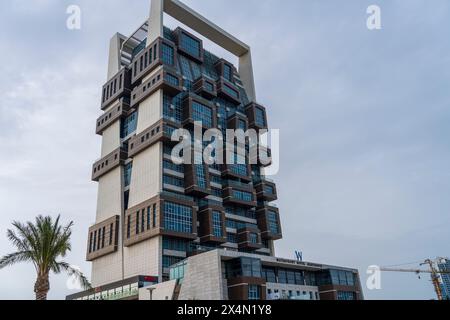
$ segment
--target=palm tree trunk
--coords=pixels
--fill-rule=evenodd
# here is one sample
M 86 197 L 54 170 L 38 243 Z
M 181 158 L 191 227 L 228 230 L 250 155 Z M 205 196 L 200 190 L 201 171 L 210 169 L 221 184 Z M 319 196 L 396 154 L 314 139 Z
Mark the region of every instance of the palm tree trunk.
M 35 285 L 34 290 L 36 298 L 36 300 L 47 300 L 47 295 L 50 289 L 49 281 L 49 277 L 47 273 L 46 275 L 38 275 Z

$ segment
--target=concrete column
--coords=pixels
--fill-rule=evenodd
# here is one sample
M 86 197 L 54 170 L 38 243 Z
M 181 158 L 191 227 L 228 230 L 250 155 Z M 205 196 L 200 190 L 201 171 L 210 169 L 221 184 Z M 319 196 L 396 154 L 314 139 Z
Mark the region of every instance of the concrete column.
M 250 48 L 247 52 L 239 57 L 239 73 L 245 89 L 247 93 L 248 97 L 250 101 L 256 102 L 256 92 L 255 87 L 252 60 L 251 52 Z
M 159 37 L 163 37 L 163 22 L 164 4 L 164 0 L 151 0 L 151 4 L 149 20 L 149 28 L 147 40 L 147 46 L 151 44 L 155 40 Z
M 121 62 L 120 51 L 122 44 L 125 40 L 124 36 L 118 33 L 117 33 L 111 38 L 110 43 L 109 56 L 108 65 L 108 69 L 107 80 L 111 79 L 113 76 L 117 74 L 121 67 Z

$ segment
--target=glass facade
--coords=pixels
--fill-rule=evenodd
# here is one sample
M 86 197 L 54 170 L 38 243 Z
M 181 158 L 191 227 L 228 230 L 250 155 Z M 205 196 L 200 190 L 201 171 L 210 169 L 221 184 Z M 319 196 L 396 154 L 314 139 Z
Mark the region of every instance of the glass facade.
M 137 128 L 137 116 L 138 118 L 137 112 L 133 112 L 132 114 L 128 116 L 125 120 L 122 121 L 121 126 L 121 138 L 123 139 L 129 136 L 135 132 Z
M 182 205 L 169 202 L 164 202 L 164 227 L 166 230 L 184 233 L 192 233 L 193 225 L 192 227 L 193 219 L 193 209 L 190 207 Z
M 256 117 L 255 122 L 258 126 L 262 127 L 266 127 L 265 112 L 265 111 L 259 108 L 256 108 Z
M 249 192 L 246 192 L 238 190 L 233 190 L 233 197 L 237 200 L 249 202 L 252 202 L 253 200 L 253 194 Z
M 268 213 L 268 217 L 269 231 L 274 234 L 278 234 L 279 232 L 278 215 L 276 212 L 270 211 Z
M 249 285 L 248 288 L 248 300 L 259 300 L 261 299 L 260 292 L 260 287 L 256 285 Z
M 356 297 L 354 292 L 344 291 L 338 291 L 337 294 L 337 300 L 356 300 Z
M 184 33 L 181 33 L 180 39 L 180 47 L 184 50 L 191 55 L 195 57 L 200 58 L 201 54 L 201 45 L 199 41 L 195 39 Z
M 224 66 L 223 75 L 225 79 L 231 82 L 233 81 L 233 74 L 232 69 L 228 64 L 224 64 Z
M 209 128 L 211 128 L 213 123 L 213 117 L 212 119 L 213 112 L 210 108 L 202 104 L 195 101 L 192 104 L 193 120 L 196 121 L 200 122 L 205 126 Z
M 222 216 L 221 212 L 215 211 L 213 211 L 212 215 L 213 233 L 214 236 L 220 238 L 223 236 L 222 220 Z
M 163 63 L 169 65 L 173 66 L 174 64 L 174 48 L 164 43 L 162 45 L 162 57 Z
M 125 187 L 128 187 L 130 185 L 132 172 L 132 162 L 131 162 L 126 165 L 125 164 L 124 171 L 124 183 Z

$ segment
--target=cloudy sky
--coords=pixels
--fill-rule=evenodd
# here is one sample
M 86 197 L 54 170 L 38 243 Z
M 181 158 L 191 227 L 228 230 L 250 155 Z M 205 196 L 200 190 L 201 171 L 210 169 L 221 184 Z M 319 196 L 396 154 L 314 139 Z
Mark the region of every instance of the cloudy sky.
M 365 271 L 369 265 L 397 265 L 450 254 L 450 129 L 450 55 L 450 2 L 446 0 L 351 0 L 334 1 L 318 0 L 184 0 L 187 4 L 250 45 L 253 51 L 258 101 L 267 106 L 271 128 L 281 128 L 281 169 L 277 176 L 284 237 L 277 245 L 277 255 L 294 259 L 294 250 L 303 250 L 305 260 L 356 267 L 360 270 L 362 282 L 366 280 Z M 12 220 L 29 221 L 39 214 L 62 215 L 65 221 L 74 220 L 73 249 L 67 260 L 90 275 L 90 265 L 84 261 L 87 229 L 93 223 L 96 205 L 96 184 L 90 181 L 91 165 L 99 156 L 101 138 L 95 135 L 95 120 L 100 114 L 100 95 L 106 76 L 109 39 L 117 30 L 127 36 L 147 18 L 150 0 L 103 0 L 99 1 L 53 0 L 3 0 L 0 15 L 0 51 L 4 61 L 0 65 L 0 128 L 0 256 L 13 250 L 6 238 L 6 231 Z M 381 291 L 364 291 L 367 299 L 430 299 L 435 297 L 428 275 L 419 280 L 415 274 L 383 274 Z M 35 276 L 33 266 L 25 264 L 0 270 L 0 299 L 32 299 Z M 79 5 L 82 11 L 82 30 L 70 32 L 66 27 L 66 8 L 72 4 Z M 366 26 L 366 8 L 373 3 L 382 9 L 382 31 L 369 31 Z M 66 288 L 66 276 L 51 276 L 50 299 L 60 299 L 73 292 Z

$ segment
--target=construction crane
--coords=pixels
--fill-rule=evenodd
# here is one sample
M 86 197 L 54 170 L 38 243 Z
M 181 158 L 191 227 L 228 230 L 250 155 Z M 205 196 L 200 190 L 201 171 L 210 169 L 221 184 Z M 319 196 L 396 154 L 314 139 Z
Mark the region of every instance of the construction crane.
M 443 300 L 442 288 L 440 284 L 439 275 L 444 274 L 450 274 L 450 270 L 443 270 L 441 271 L 436 268 L 435 265 L 436 262 L 441 260 L 444 258 L 437 258 L 436 260 L 426 259 L 424 262 L 420 263 L 420 266 L 428 265 L 429 269 L 403 269 L 387 267 L 381 267 L 379 271 L 388 272 L 395 272 L 416 273 L 419 277 L 420 280 L 420 274 L 431 274 L 431 281 L 433 284 L 435 292 L 439 301 Z

